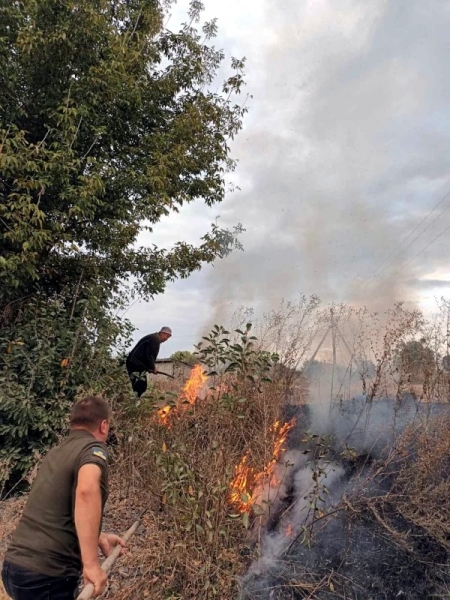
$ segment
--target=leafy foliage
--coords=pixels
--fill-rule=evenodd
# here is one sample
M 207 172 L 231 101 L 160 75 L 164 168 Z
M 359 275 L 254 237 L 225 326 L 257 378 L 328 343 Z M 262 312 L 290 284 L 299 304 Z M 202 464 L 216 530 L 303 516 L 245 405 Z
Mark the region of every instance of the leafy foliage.
M 0 441 L 3 479 L 24 474 L 39 453 L 51 444 L 64 426 L 68 405 L 82 389 L 106 393 L 112 377 L 120 367 L 110 350 L 129 334 L 129 324 L 114 317 L 130 298 L 122 296 L 125 283 L 132 293 L 147 298 L 163 291 L 167 282 L 184 276 L 240 246 L 236 237 L 242 226 L 228 232 L 214 224 L 196 246 L 180 241 L 171 248 L 139 247 L 138 236 L 184 205 L 197 200 L 210 206 L 224 199 L 226 173 L 235 167 L 229 155 L 229 142 L 239 130 L 245 109 L 233 102 L 243 85 L 244 60 L 232 59 L 231 72 L 217 93 L 209 91 L 225 56 L 210 43 L 217 29 L 215 20 L 198 29 L 203 5 L 192 0 L 187 21 L 178 32 L 168 31 L 163 26 L 169 3 L 155 0 L 0 0 Z
M 0 330 L 0 460 L 4 480 L 15 480 L 27 472 L 38 456 L 57 440 L 58 435 L 66 424 L 67 414 L 73 399 L 81 390 L 107 394 L 120 378 L 120 366 L 111 356 L 110 348 L 122 335 L 126 339 L 131 330 L 129 326 L 99 312 L 94 300 L 88 303 L 84 300 L 74 301 L 72 316 L 68 318 L 63 300 L 56 297 L 49 303 L 43 297 L 36 296 L 23 307 L 19 320 L 9 325 L 4 324 Z
M 420 340 L 411 340 L 406 343 L 402 344 L 397 360 L 400 368 L 411 377 L 411 381 L 416 382 L 421 382 L 433 371 L 436 361 L 434 353 L 432 349 L 426 345 L 426 339 Z
M 172 354 L 171 359 L 176 362 L 180 362 L 185 363 L 192 366 L 196 364 L 198 362 L 197 358 L 192 352 L 188 351 L 176 351 L 176 352 Z
M 247 323 L 243 329 L 236 329 L 234 333 L 239 336 L 238 341 L 233 342 L 230 336 L 230 332 L 221 326 L 215 325 L 209 335 L 204 337 L 202 342 L 197 347 L 197 355 L 202 363 L 209 368 L 209 376 L 218 376 L 222 374 L 234 373 L 239 380 L 246 379 L 254 384 L 264 381 L 270 381 L 268 376 L 271 368 L 278 360 L 278 355 L 259 349 L 254 345 L 258 337 L 251 335 L 252 323 Z
M 3 0 L 0 5 L 0 275 L 2 283 L 0 299 L 14 297 L 14 290 L 29 293 L 37 282 L 47 293 L 60 292 L 66 284 L 74 287 L 79 278 L 106 297 L 128 277 L 135 276 L 135 289 L 145 297 L 162 291 L 166 281 L 185 276 L 202 265 L 226 254 L 236 244 L 234 234 L 214 225 L 197 247 L 179 241 L 172 249 L 136 247 L 137 235 L 186 203 L 199 199 L 210 205 L 222 201 L 225 191 L 224 174 L 235 166 L 229 156 L 228 142 L 239 130 L 244 109 L 232 104 L 231 95 L 242 89 L 244 61 L 233 60 L 234 75 L 222 84 L 224 95 L 210 92 L 207 85 L 215 78 L 224 54 L 201 39 L 205 36 L 192 26 L 200 17 L 201 3 L 191 3 L 190 20 L 177 34 L 163 29 L 164 9 L 157 0 L 72 0 L 62 3 L 58 0 L 11 2 Z M 206 39 L 214 35 L 215 25 L 205 25 Z

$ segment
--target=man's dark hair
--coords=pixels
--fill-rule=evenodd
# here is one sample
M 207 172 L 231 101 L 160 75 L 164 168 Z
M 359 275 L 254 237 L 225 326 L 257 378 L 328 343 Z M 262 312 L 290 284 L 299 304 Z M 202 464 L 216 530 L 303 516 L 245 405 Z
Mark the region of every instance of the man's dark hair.
M 104 420 L 110 420 L 111 414 L 111 409 L 109 403 L 105 400 L 97 396 L 87 396 L 77 401 L 72 408 L 70 418 L 70 427 L 80 427 L 93 428 L 99 425 Z

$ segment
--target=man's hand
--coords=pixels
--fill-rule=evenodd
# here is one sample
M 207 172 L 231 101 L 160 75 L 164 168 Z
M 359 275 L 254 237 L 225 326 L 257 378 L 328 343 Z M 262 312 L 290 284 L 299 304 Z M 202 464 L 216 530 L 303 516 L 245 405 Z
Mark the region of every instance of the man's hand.
M 153 369 L 153 374 L 156 374 L 154 375 L 158 374 L 158 371 L 156 367 Z
M 124 540 L 117 535 L 113 534 L 104 533 L 102 532 L 99 538 L 98 545 L 104 557 L 108 557 L 112 551 L 115 546 L 119 544 L 122 548 L 120 555 L 124 554 L 124 549 L 126 546 Z
M 106 572 L 102 570 L 99 564 L 91 566 L 88 567 L 84 566 L 83 571 L 84 584 L 91 583 L 94 585 L 94 592 L 93 597 L 99 596 L 105 591 L 107 582 L 107 576 Z

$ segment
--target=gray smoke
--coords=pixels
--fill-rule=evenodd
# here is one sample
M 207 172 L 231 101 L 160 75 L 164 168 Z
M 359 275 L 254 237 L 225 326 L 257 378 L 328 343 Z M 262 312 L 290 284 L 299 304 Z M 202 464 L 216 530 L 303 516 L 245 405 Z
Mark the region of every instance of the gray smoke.
M 344 597 L 331 586 L 319 586 L 315 595 L 304 595 L 299 585 L 311 584 L 310 592 L 327 573 L 336 572 L 336 579 L 342 578 L 348 599 L 369 600 L 400 597 L 419 600 L 436 591 L 436 581 L 450 583 L 447 565 L 450 558 L 440 550 L 439 560 L 434 564 L 405 553 L 386 535 L 382 535 L 368 522 L 361 520 L 351 528 L 343 511 L 333 513 L 342 503 L 344 498 L 363 493 L 369 497 L 387 493 L 390 487 L 389 469 L 382 478 L 374 476 L 381 460 L 385 460 L 400 441 L 407 425 L 425 425 L 427 420 L 448 411 L 448 405 L 420 405 L 412 396 L 371 402 L 363 395 L 350 401 L 326 406 L 315 403 L 291 410 L 297 413 L 298 425 L 290 432 L 288 451 L 280 459 L 279 474 L 284 473 L 283 487 L 271 507 L 272 515 L 265 525 L 261 541 L 261 558 L 253 563 L 242 581 L 241 600 L 283 600 L 308 597 L 326 600 Z M 333 515 L 317 521 L 318 511 L 326 511 Z M 349 456 L 359 457 L 355 463 L 349 460 Z M 315 534 L 308 543 L 308 531 Z M 327 443 L 329 452 L 322 451 Z
M 265 27 L 238 43 L 248 58 L 249 90 L 254 96 L 244 130 L 233 147 L 240 162 L 234 179 L 243 189 L 232 196 L 220 211 L 225 223 L 242 222 L 247 230 L 242 240 L 246 249 L 217 264 L 210 277 L 214 303 L 218 306 L 227 301 L 264 310 L 278 303 L 281 297 L 293 297 L 299 292 L 316 293 L 326 301 L 363 303 L 380 310 L 396 301 L 417 299 L 417 282 L 439 269 L 445 257 L 445 236 L 406 267 L 399 268 L 449 224 L 449 211 L 385 271 L 373 275 L 375 268 L 416 225 L 450 188 L 448 162 L 450 157 L 449 130 L 446 126 L 449 98 L 447 44 L 450 15 L 448 2 L 411 0 L 363 2 L 356 0 L 306 2 L 264 0 Z M 215 318 L 224 323 L 223 305 Z M 369 277 L 369 286 L 358 284 Z

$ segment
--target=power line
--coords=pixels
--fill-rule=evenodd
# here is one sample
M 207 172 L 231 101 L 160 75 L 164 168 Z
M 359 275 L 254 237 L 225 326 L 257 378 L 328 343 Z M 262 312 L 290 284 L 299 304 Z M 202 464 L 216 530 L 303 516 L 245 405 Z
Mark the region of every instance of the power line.
M 387 256 L 376 267 L 370 276 L 359 284 L 356 289 L 361 287 L 364 289 L 367 285 L 370 279 L 373 278 L 380 268 L 384 266 L 392 257 L 393 261 L 396 258 L 411 246 L 429 228 L 450 206 L 450 205 L 446 208 L 405 248 L 399 252 L 393 257 L 393 253 L 405 243 L 440 206 L 450 195 L 450 189 L 428 213 L 412 230 L 407 236 L 403 238 L 401 242 L 395 246 Z M 385 268 L 381 271 L 384 272 Z
M 444 208 L 408 245 L 392 257 L 392 251 L 385 260 L 377 266 L 373 273 L 365 281 L 361 283 L 362 289 L 366 288 L 370 281 L 381 267 L 386 264 L 383 269 L 379 272 L 378 277 L 388 268 L 389 264 L 393 262 L 397 258 L 412 246 L 450 207 L 450 204 Z M 401 247 L 404 242 L 421 226 L 450 195 L 450 190 L 420 222 L 400 243 L 394 250 Z
M 398 268 L 393 274 L 394 274 L 411 263 L 413 261 L 423 252 L 426 250 L 443 235 L 448 231 L 450 230 L 450 225 L 447 227 L 431 241 L 414 256 L 405 263 Z

